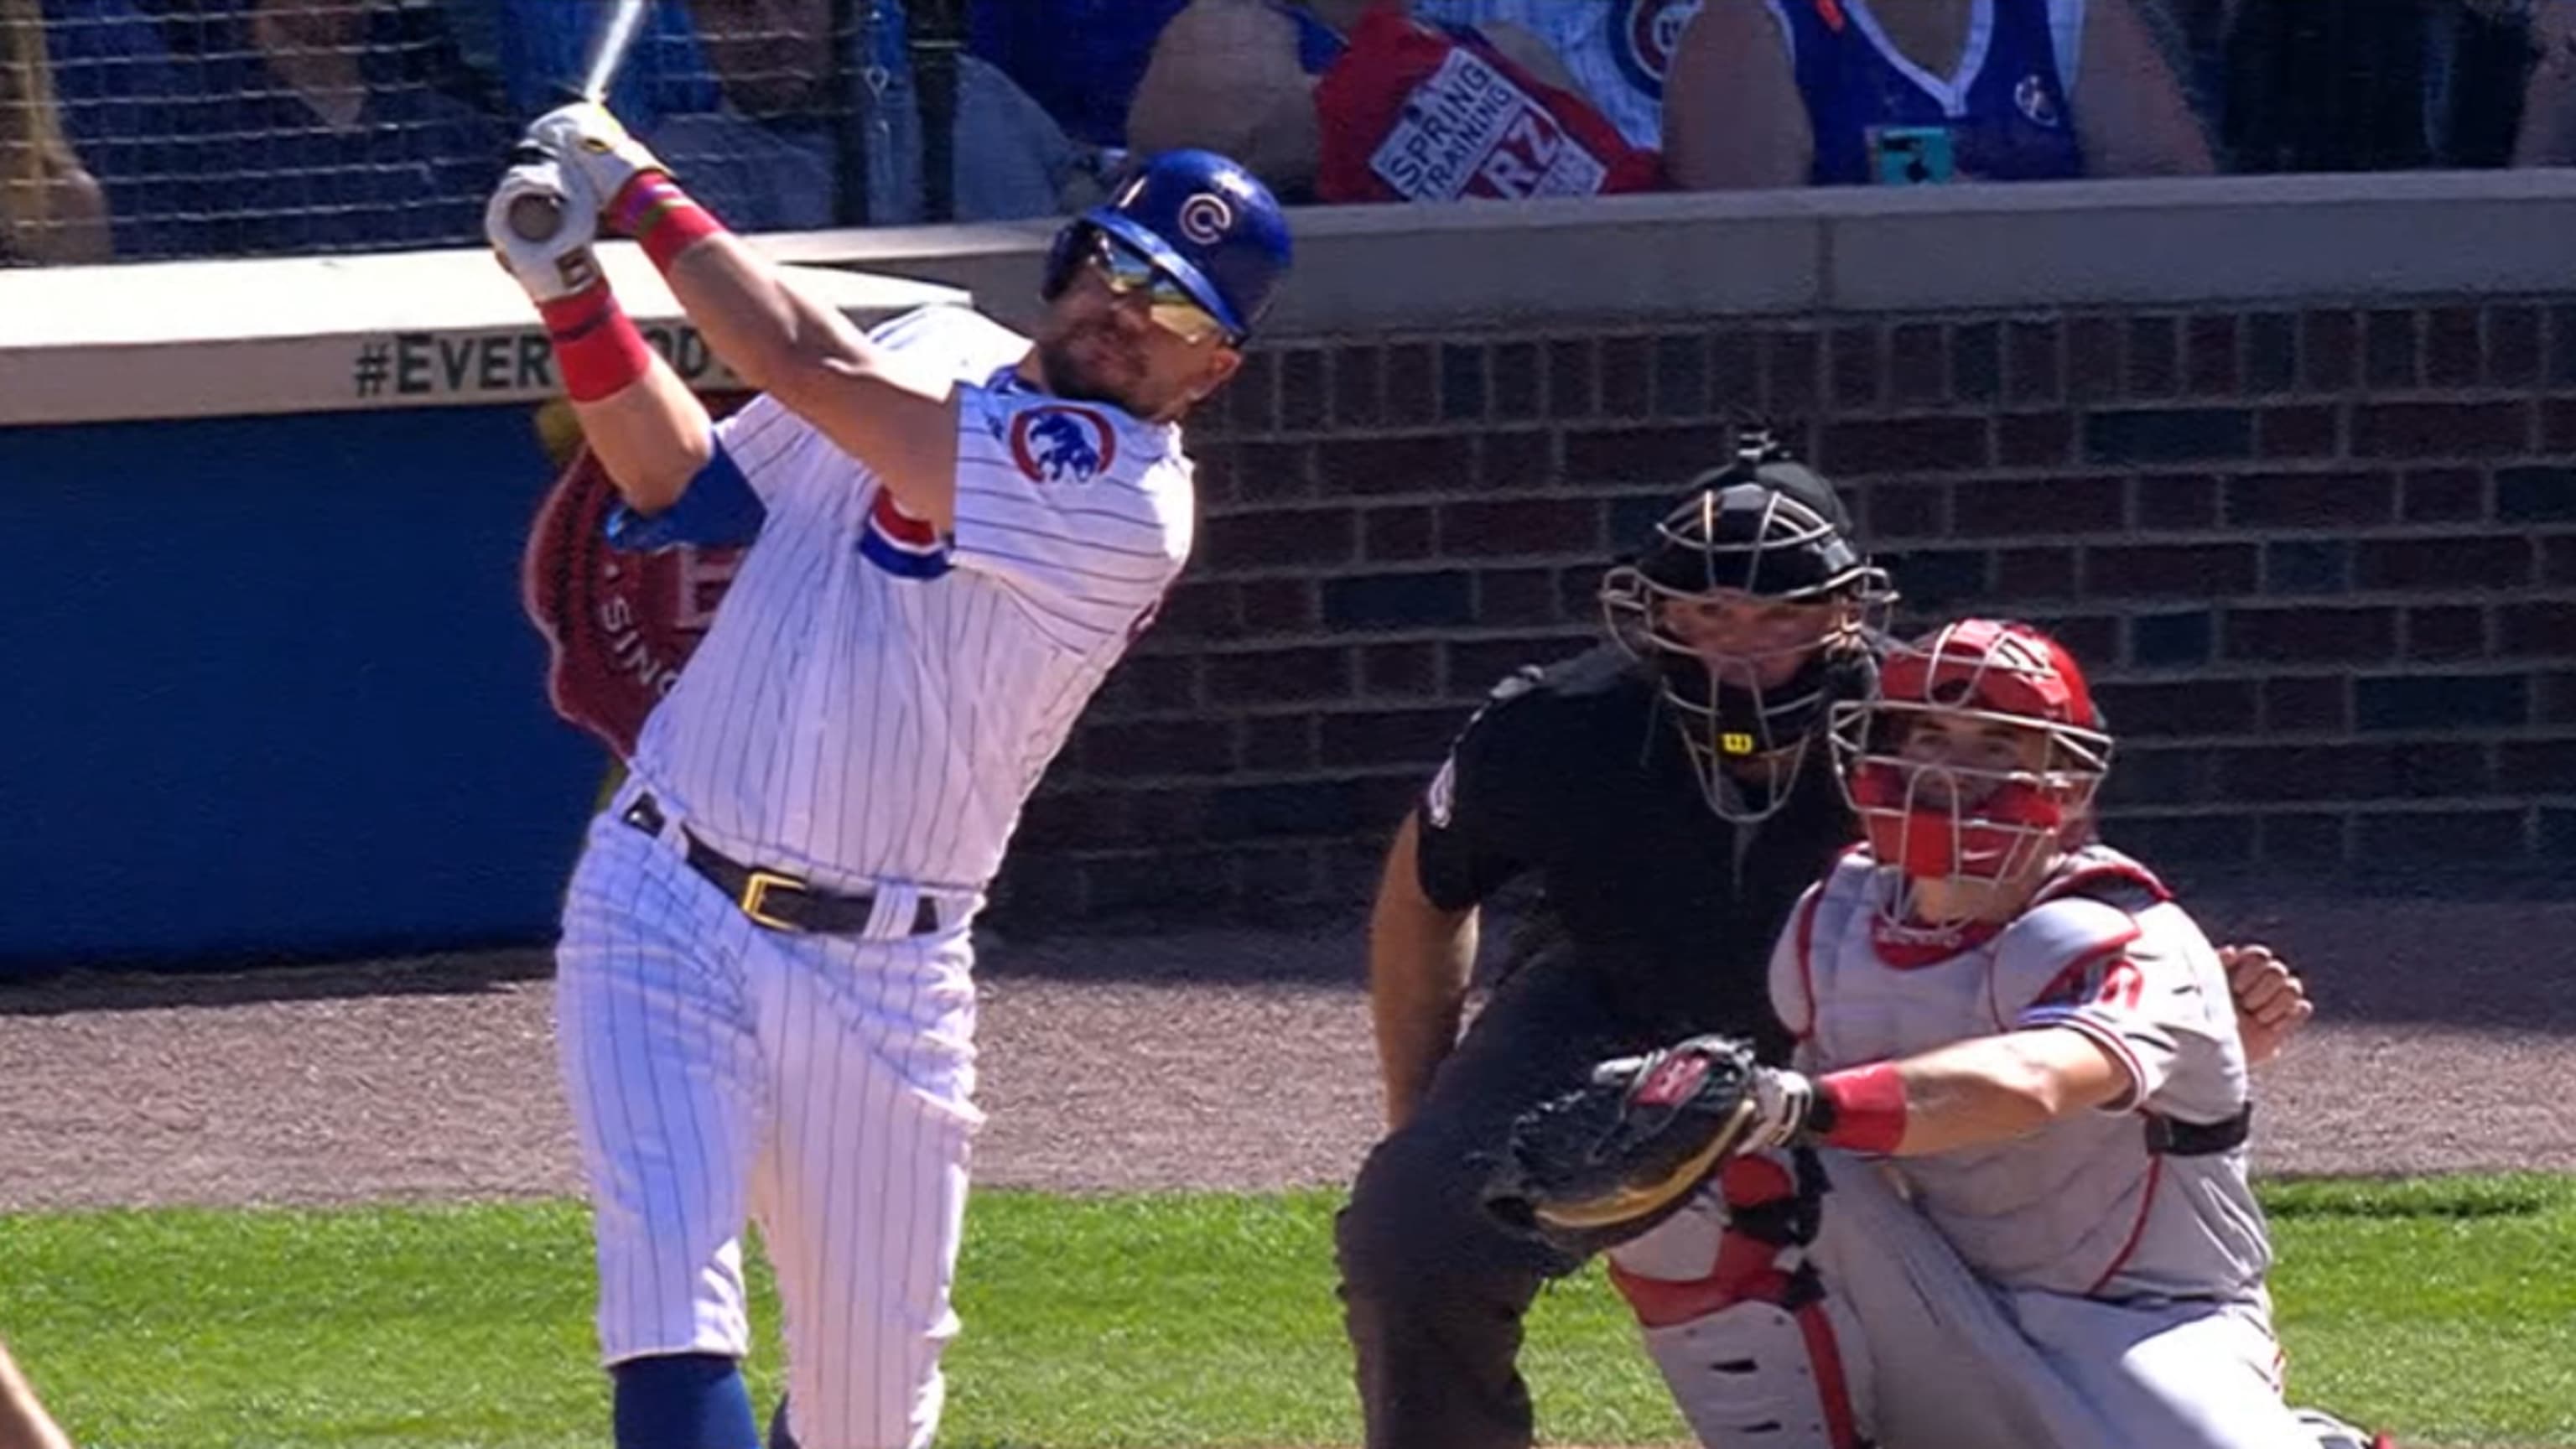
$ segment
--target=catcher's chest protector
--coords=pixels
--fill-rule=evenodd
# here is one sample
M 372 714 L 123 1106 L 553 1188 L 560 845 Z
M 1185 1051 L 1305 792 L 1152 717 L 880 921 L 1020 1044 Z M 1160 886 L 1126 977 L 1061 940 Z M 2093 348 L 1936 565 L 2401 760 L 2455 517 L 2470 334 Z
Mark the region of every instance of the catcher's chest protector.
M 1948 950 L 1889 939 L 1879 907 L 1894 878 L 1860 853 L 1845 858 L 1794 921 L 1794 980 L 1774 979 L 1775 1000 L 1802 1041 L 1801 1063 L 1817 1071 L 1918 1054 L 1951 1043 L 2023 1029 L 2071 1027 L 2100 1045 L 2144 1087 L 2145 1101 L 2076 1115 L 2011 1144 L 1902 1162 L 1922 1208 L 1980 1275 L 2001 1285 L 2086 1295 L 2112 1290 L 2228 1297 L 2258 1283 L 2270 1259 L 2266 1236 L 2245 1179 L 2242 1143 L 2188 1157 L 2158 1151 L 2153 1115 L 2218 1125 L 2240 1118 L 2248 1103 L 2246 1070 L 2225 975 L 2206 939 L 2141 866 L 2098 844 L 2077 853 L 2042 900 L 1999 931 Z

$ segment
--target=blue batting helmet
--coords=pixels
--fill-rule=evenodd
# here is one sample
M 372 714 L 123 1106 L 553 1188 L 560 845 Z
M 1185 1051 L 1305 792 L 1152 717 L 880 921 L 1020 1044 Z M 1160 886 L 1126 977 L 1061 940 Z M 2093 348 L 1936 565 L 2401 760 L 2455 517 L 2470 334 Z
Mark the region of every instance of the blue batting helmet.
M 1283 211 L 1268 187 L 1240 165 L 1211 151 L 1184 149 L 1155 154 L 1118 184 L 1109 202 L 1079 216 L 1058 234 L 1049 261 L 1043 292 L 1052 299 L 1066 283 L 1088 230 L 1104 232 L 1140 253 L 1177 280 L 1240 343 L 1266 313 L 1291 263 L 1291 243 Z

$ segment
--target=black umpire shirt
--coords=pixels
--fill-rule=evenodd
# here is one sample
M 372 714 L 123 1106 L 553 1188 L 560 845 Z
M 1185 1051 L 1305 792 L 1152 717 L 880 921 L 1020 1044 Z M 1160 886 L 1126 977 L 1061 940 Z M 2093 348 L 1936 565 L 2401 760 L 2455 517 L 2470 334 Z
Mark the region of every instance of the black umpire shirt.
M 1466 726 L 1417 808 L 1418 876 L 1426 898 L 1445 910 L 1478 906 L 1510 881 L 1533 874 L 1576 967 L 1600 973 L 1620 1013 L 1653 1035 L 1716 1031 L 1754 1037 L 1776 1061 L 1787 1045 L 1768 1003 L 1767 964 L 1774 939 L 1797 900 L 1855 835 L 1822 738 L 1811 747 L 1787 804 L 1759 824 L 1739 827 L 1716 814 L 1707 803 L 1683 741 L 1646 670 L 1614 646 L 1606 645 L 1551 667 L 1526 669 L 1505 680 Z

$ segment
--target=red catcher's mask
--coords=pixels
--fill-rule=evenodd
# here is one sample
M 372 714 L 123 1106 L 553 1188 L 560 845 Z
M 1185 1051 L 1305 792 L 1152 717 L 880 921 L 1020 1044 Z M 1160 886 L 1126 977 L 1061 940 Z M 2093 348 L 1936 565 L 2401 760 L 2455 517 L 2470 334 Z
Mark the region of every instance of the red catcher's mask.
M 2090 830 L 2090 806 L 2109 765 L 2112 745 L 2079 667 L 2063 645 L 2031 625 L 2011 621 L 1969 620 L 1951 624 L 1922 640 L 1893 647 L 1882 662 L 1875 696 L 1835 708 L 1832 732 L 1839 776 L 1877 860 L 1911 879 L 2013 880 Z M 1902 752 L 1906 733 L 1921 716 L 1934 713 L 2028 729 L 2048 741 L 2041 767 L 1993 769 L 1910 758 Z

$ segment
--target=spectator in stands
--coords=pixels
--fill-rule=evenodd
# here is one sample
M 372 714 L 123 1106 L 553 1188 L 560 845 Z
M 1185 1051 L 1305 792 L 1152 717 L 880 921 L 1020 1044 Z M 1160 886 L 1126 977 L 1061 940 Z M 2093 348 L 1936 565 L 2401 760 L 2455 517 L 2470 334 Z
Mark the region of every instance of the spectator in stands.
M 1707 5 L 1684 32 L 1674 59 L 1665 108 L 1666 158 L 1675 185 L 1695 189 L 2193 174 L 2213 169 L 2208 143 L 2165 56 L 2128 0 L 1725 0 Z
M 1041 215 L 1063 210 L 1075 151 L 1045 113 L 988 64 L 960 56 L 940 108 L 957 129 L 945 150 L 954 163 L 943 195 L 924 169 L 934 157 L 905 0 L 853 0 L 845 64 L 835 67 L 832 0 L 658 0 L 608 99 L 623 122 L 684 174 L 692 191 L 737 231 L 761 231 Z M 536 114 L 554 103 L 554 91 L 580 67 L 601 10 L 566 0 L 445 0 L 461 33 L 490 37 L 481 63 L 497 71 L 514 114 Z
M 2498 167 L 2511 163 L 2534 54 L 2534 0 L 2341 0 L 2330 6 L 2307 0 L 2238 0 L 2227 40 L 2225 151 L 2231 169 L 2248 173 Z M 2564 3 L 2543 6 L 2553 24 L 2563 16 Z
M 1410 0 L 1414 16 L 1440 24 L 1474 26 L 1518 62 L 1551 83 L 1578 91 L 1615 124 L 1630 145 L 1649 152 L 1662 149 L 1662 110 L 1666 76 L 1678 41 L 1704 0 Z
M 189 119 L 200 159 L 194 173 L 205 208 L 198 254 L 249 255 L 382 247 L 474 244 L 480 233 L 480 185 L 508 141 L 497 120 L 456 98 L 459 68 L 438 34 L 406 23 L 421 14 L 368 0 L 206 0 L 200 13 L 211 27 L 198 71 L 203 83 Z
M 1119 137 L 1145 152 L 1196 146 L 1235 157 L 1284 197 L 1303 199 L 1313 195 L 1320 143 L 1314 90 L 1317 77 L 1342 54 L 1341 38 L 1370 0 L 1319 0 L 1303 7 L 1276 0 L 1192 0 L 1152 37 L 1150 57 L 1139 69 Z
M 2576 5 L 2555 4 L 2535 18 L 2531 37 L 2535 55 L 2513 155 L 2514 166 L 2564 166 L 2576 164 Z
M 1129 109 L 1159 37 L 1191 0 L 973 0 L 967 14 L 966 45 L 968 54 L 998 70 L 1047 112 L 1075 145 L 1114 151 L 1128 146 Z
M 0 0 L 0 264 L 102 261 L 111 254 L 107 204 L 101 185 L 83 166 L 65 132 L 55 92 L 51 64 L 35 0 Z
M 694 193 L 739 231 L 814 229 L 865 220 L 911 220 L 917 204 L 916 137 L 909 110 L 909 65 L 903 0 L 858 0 L 850 46 L 859 59 L 845 71 L 835 68 L 833 0 L 655 0 L 607 99 L 627 126 L 685 174 Z M 460 31 L 493 36 L 493 55 L 512 114 L 526 116 L 549 110 L 581 69 L 606 7 L 560 0 L 447 0 Z M 880 86 L 861 89 L 867 75 L 881 77 Z
M 160 26 L 131 0 L 39 0 L 63 132 L 104 193 L 115 256 L 154 257 L 178 254 L 186 242 L 175 223 L 192 205 L 181 131 L 172 125 L 172 111 L 182 103 L 181 85 Z
M 668 78 L 707 87 L 684 108 L 665 109 L 640 129 L 654 148 L 687 174 L 692 191 L 729 224 L 745 231 L 817 229 L 881 216 L 891 199 L 867 187 L 867 176 L 885 142 L 875 134 L 887 128 L 878 96 L 843 95 L 835 64 L 831 0 L 689 0 L 685 6 L 664 7 L 686 17 L 685 44 L 693 44 L 696 64 L 681 63 L 691 75 Z M 841 168 L 844 148 L 853 153 L 846 176 Z M 900 5 L 892 25 L 901 44 Z
M 120 255 L 145 257 L 258 255 L 388 247 L 473 244 L 480 235 L 481 190 L 507 136 L 493 117 L 457 97 L 469 84 L 431 13 L 374 0 L 201 0 L 154 23 L 125 0 L 51 0 L 79 21 L 60 36 L 109 100 L 91 135 L 75 137 L 109 193 Z
M 2227 36 L 2243 0 L 2134 0 L 2133 8 L 2183 90 L 2187 104 L 2198 121 L 2213 158 L 2224 171 L 2223 137 Z
M 1357 181 L 1393 115 L 1402 114 L 1430 43 L 1383 24 L 1390 11 L 1434 27 L 1442 49 L 1494 57 L 1537 108 L 1599 116 L 1618 136 L 1590 149 L 1625 152 L 1629 169 L 1648 168 L 1659 144 L 1661 89 L 1671 44 L 1702 0 L 1238 0 L 1194 0 L 1162 28 L 1128 114 L 1126 139 L 1141 150 L 1200 145 L 1239 157 L 1284 195 L 1355 200 L 1417 195 L 1415 188 Z M 1347 41 L 1374 12 L 1362 55 L 1343 67 Z M 1355 148 L 1364 154 L 1327 165 L 1324 152 Z M 1451 194 L 1435 186 L 1422 195 Z

